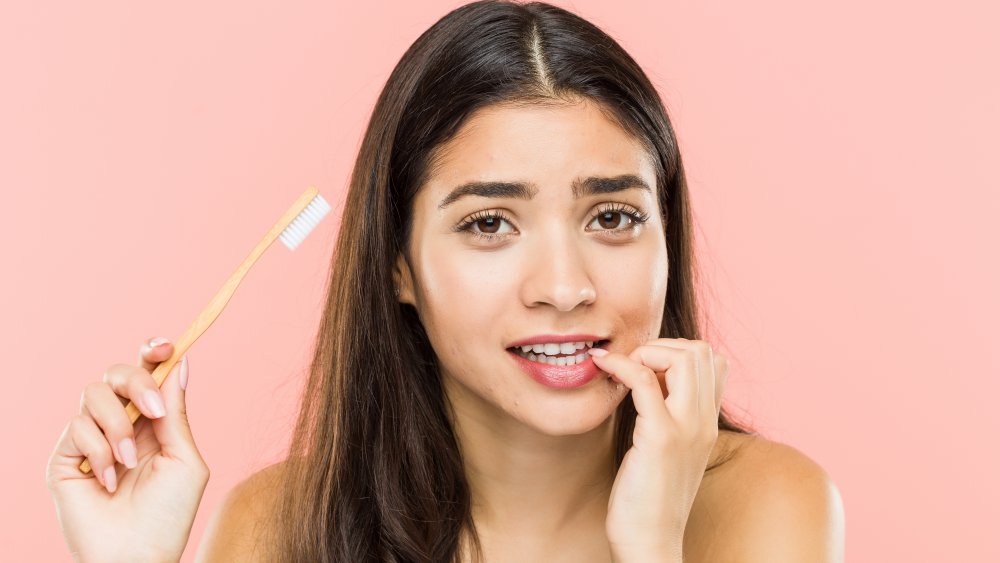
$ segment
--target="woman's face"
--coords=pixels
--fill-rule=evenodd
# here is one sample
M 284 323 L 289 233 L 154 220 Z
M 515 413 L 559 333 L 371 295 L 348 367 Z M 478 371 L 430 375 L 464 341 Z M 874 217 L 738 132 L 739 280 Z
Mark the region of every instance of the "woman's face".
M 608 340 L 607 349 L 625 354 L 658 335 L 667 287 L 668 259 L 657 200 L 654 167 L 643 147 L 602 114 L 593 101 L 551 107 L 490 106 L 471 115 L 454 139 L 439 148 L 437 165 L 415 198 L 408 263 L 400 258 L 397 274 L 401 290 L 400 301 L 414 305 L 439 359 L 445 391 L 456 410 L 493 424 L 517 421 L 549 436 L 586 433 L 608 419 L 628 391 L 602 373 L 580 384 L 581 365 L 569 377 L 541 361 L 518 357 L 510 346 L 526 339 L 557 340 L 551 336 L 589 335 Z M 524 193 L 509 185 L 467 186 L 470 182 L 522 183 Z M 591 178 L 621 178 L 617 181 L 585 182 Z M 596 370 L 584 347 L 579 353 Z M 551 347 L 542 353 L 566 354 Z M 541 380 L 529 375 L 542 372 Z

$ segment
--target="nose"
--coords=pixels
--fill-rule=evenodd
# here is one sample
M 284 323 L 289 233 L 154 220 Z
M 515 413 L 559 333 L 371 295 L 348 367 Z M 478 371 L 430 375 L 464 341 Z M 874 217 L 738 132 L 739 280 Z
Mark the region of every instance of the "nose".
M 529 253 L 530 258 L 526 269 L 527 273 L 521 288 L 521 299 L 529 308 L 544 304 L 552 305 L 560 311 L 571 311 L 582 303 L 586 305 L 592 304 L 596 298 L 596 289 L 588 269 L 591 265 L 587 263 L 579 241 L 572 240 L 572 234 L 559 239 L 549 238 L 532 247 Z

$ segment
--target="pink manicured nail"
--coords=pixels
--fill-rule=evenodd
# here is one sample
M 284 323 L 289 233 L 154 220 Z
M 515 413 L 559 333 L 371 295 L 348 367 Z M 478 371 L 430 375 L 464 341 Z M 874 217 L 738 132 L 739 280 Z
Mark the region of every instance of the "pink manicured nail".
M 188 382 L 188 362 L 186 354 L 181 361 L 179 383 L 182 389 L 186 390 Z
M 118 445 L 119 452 L 123 462 L 127 468 L 134 468 L 137 464 L 137 456 L 136 447 L 133 440 L 130 438 L 123 438 Z
M 155 418 L 159 418 L 165 416 L 165 407 L 161 397 L 157 391 L 150 389 L 145 392 L 144 397 L 144 403 Z
M 600 348 L 594 347 L 587 350 L 593 356 L 597 357 L 601 357 L 609 353 L 607 350 Z
M 112 494 L 116 488 L 116 474 L 115 470 L 113 466 L 110 466 L 105 469 L 103 475 L 107 491 Z
M 168 338 L 161 337 L 157 337 L 149 342 L 149 348 L 152 349 L 169 342 Z

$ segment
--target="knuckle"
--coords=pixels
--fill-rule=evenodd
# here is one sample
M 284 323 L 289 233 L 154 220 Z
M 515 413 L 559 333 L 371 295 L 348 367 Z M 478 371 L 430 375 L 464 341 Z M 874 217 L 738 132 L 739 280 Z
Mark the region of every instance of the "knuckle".
M 201 463 L 197 469 L 198 475 L 204 482 L 209 482 L 211 475 L 211 471 L 207 464 Z
M 77 414 L 70 419 L 69 426 L 71 435 L 76 436 L 80 436 L 85 429 L 89 427 L 91 420 L 89 416 L 82 414 Z
M 86 385 L 81 395 L 81 405 L 93 404 L 95 399 L 107 384 L 101 381 L 95 381 Z
M 122 373 L 126 373 L 133 367 L 127 364 L 117 363 L 108 367 L 105 371 L 103 377 L 103 381 L 106 383 L 111 383 L 116 380 L 120 379 Z
M 126 437 L 132 437 L 133 429 L 124 406 L 119 409 L 116 409 L 115 413 L 109 419 L 106 423 L 102 425 L 105 432 L 109 439 L 117 441 Z
M 73 441 L 81 452 L 87 457 L 96 460 L 100 460 L 105 454 L 110 455 L 110 444 L 100 434 L 94 422 L 88 417 L 84 415 L 75 415 L 70 423 L 70 433 Z
M 638 346 L 629 353 L 627 357 L 633 361 L 641 363 L 643 355 L 648 351 L 651 346 L 647 344 L 643 344 Z

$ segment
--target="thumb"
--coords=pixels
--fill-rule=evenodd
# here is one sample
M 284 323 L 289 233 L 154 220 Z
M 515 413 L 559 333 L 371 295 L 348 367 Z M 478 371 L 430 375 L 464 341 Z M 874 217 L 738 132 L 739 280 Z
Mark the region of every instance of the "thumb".
M 160 387 L 164 402 L 166 412 L 165 416 L 152 420 L 153 430 L 164 456 L 187 461 L 201 460 L 201 457 L 193 438 L 186 409 L 186 389 L 188 374 L 188 360 L 186 355 L 175 364 Z

